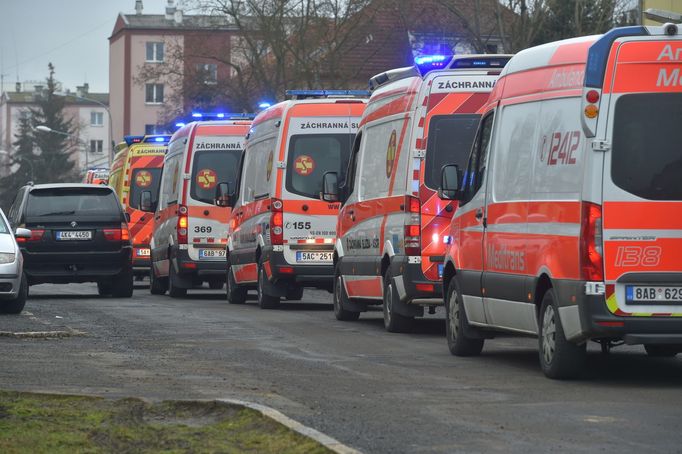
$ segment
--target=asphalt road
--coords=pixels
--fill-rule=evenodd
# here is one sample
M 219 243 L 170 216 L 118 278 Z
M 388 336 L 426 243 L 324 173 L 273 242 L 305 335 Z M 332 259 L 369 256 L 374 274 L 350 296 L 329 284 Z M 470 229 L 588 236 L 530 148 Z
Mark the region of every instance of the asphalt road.
M 0 317 L 0 332 L 32 332 L 79 331 L 82 335 L 59 338 L 17 338 L 0 335 L 0 389 L 138 397 L 154 399 L 235 398 L 263 403 L 367 453 L 432 452 L 682 452 L 682 359 L 650 359 L 641 348 L 618 348 L 606 357 L 591 347 L 589 374 L 581 381 L 563 382 L 547 380 L 539 370 L 535 339 L 507 337 L 488 341 L 481 357 L 461 359 L 450 356 L 445 343 L 442 312 L 420 321 L 413 335 L 385 333 L 380 312 L 364 314 L 359 322 L 336 322 L 331 309 L 331 294 L 307 290 L 302 302 L 285 303 L 280 310 L 262 311 L 252 302 L 242 306 L 227 305 L 222 294 L 205 290 L 191 292 L 187 299 L 151 296 L 146 288 L 136 289 L 133 299 L 99 298 L 93 284 L 61 286 L 45 285 L 33 287 L 24 315 Z

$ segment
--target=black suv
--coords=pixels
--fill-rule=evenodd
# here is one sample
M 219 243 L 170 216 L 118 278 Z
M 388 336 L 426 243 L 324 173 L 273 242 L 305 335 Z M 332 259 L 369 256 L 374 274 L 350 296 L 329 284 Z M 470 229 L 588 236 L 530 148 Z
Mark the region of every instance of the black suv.
M 110 294 L 117 297 L 131 297 L 133 292 L 133 279 L 130 235 L 124 212 L 113 190 L 109 186 L 81 184 L 43 184 L 21 187 L 8 215 L 12 228 L 24 227 L 32 231 L 30 238 L 20 239 L 19 243 L 24 259 L 24 269 L 29 285 L 44 283 L 68 283 L 97 282 L 99 295 Z

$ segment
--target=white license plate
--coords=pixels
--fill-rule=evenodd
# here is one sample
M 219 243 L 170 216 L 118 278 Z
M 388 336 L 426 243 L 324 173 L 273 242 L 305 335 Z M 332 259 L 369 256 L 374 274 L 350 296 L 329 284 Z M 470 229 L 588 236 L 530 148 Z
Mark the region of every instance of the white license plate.
M 309 262 L 314 263 L 326 262 L 331 263 L 333 262 L 333 252 L 316 252 L 300 251 L 296 251 L 296 261 L 300 263 L 305 263 Z
M 626 286 L 626 303 L 631 304 L 654 304 L 658 303 L 663 304 L 682 304 L 682 286 Z
M 150 249 L 148 248 L 141 248 L 137 249 L 137 254 L 138 256 L 149 257 L 150 255 Z
M 56 239 L 60 241 L 75 240 L 92 240 L 92 231 L 56 231 Z
M 226 258 L 226 249 L 199 249 L 199 259 L 211 259 Z

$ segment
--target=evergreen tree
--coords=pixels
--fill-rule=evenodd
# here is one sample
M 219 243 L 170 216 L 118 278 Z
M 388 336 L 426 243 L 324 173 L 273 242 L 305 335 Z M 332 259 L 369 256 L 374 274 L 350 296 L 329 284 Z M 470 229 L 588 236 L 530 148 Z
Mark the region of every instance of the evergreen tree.
M 33 132 L 30 117 L 22 115 L 19 121 L 18 130 L 15 136 L 16 140 L 13 143 L 13 151 L 9 160 L 10 174 L 0 180 L 0 205 L 7 214 L 12 203 L 19 188 L 34 179 L 33 168 L 38 164 L 36 161 L 37 156 L 33 153 L 34 143 Z

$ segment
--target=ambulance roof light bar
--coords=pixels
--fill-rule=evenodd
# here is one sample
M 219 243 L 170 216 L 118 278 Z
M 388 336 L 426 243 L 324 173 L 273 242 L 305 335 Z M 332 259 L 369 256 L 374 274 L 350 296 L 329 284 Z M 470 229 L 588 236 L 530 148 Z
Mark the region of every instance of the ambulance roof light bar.
M 644 26 L 631 26 L 625 27 L 615 28 L 606 33 L 590 46 L 588 53 L 584 81 L 585 87 L 602 89 L 606 70 L 608 56 L 614 41 L 619 38 L 629 36 L 644 36 L 649 34 L 647 30 Z
M 145 137 L 143 136 L 127 135 L 128 136 L 124 136 L 124 140 L 127 145 L 129 146 L 136 143 L 141 143 Z
M 169 135 L 148 135 L 144 137 L 143 142 L 146 143 L 168 143 L 170 140 L 171 136 Z
M 644 13 L 645 17 L 650 20 L 664 24 L 665 23 L 671 22 L 679 24 L 682 23 L 682 14 L 675 13 L 670 11 L 652 8 L 648 8 Z
M 431 71 L 434 70 L 447 68 L 452 60 L 453 56 L 439 55 L 425 55 L 414 58 L 414 61 L 417 68 L 422 76 Z
M 370 92 L 366 90 L 324 90 L 286 90 L 285 95 L 295 100 L 322 98 L 345 97 L 360 97 L 364 98 L 370 96 Z

